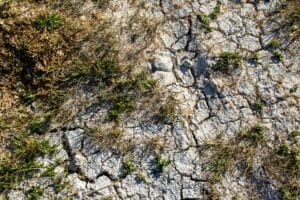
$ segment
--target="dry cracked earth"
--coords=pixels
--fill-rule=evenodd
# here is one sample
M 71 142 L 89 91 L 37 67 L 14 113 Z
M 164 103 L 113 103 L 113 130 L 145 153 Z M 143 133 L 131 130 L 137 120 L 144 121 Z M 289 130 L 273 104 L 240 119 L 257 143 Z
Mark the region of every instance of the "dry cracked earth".
M 172 96 L 176 101 L 176 113 L 172 121 L 168 120 L 161 122 L 147 118 L 144 112 L 137 112 L 120 122 L 119 126 L 124 132 L 120 142 L 116 143 L 107 136 L 106 140 L 112 140 L 111 149 L 87 134 L 93 125 L 104 126 L 101 120 L 106 108 L 96 102 L 97 95 L 91 90 L 78 86 L 75 95 L 70 97 L 62 107 L 70 107 L 75 114 L 67 123 L 59 124 L 41 136 L 55 145 L 56 153 L 52 156 L 37 158 L 45 166 L 54 166 L 53 170 L 65 185 L 60 191 L 56 189 L 50 177 L 34 177 L 23 181 L 14 188 L 7 191 L 6 199 L 28 199 L 28 188 L 37 185 L 44 191 L 38 199 L 163 199 L 167 200 L 186 199 L 284 199 L 281 179 L 274 178 L 277 172 L 268 170 L 265 164 L 270 159 L 269 166 L 277 163 L 265 153 L 276 149 L 274 145 L 287 141 L 293 131 L 299 130 L 299 87 L 300 82 L 299 65 L 300 65 L 299 42 L 285 37 L 278 27 L 278 23 L 272 14 L 281 2 L 276 0 L 263 1 L 199 0 L 149 0 L 139 4 L 119 0 L 110 2 L 110 6 L 105 9 L 105 14 L 116 21 L 114 25 L 121 33 L 119 40 L 122 44 L 128 42 L 129 33 L 122 29 L 122 24 L 128 25 L 134 13 L 149 19 L 159 22 L 154 36 L 145 48 L 139 47 L 145 40 L 131 36 L 131 40 L 136 40 L 137 46 L 123 46 L 123 51 L 140 48 L 143 53 L 139 61 L 140 66 L 150 71 L 150 76 L 157 81 L 164 94 Z M 247 167 L 237 160 L 233 166 L 220 163 L 222 158 L 231 159 L 227 154 L 215 158 L 217 150 L 212 150 L 215 144 L 220 143 L 231 146 L 241 132 L 245 132 L 258 124 L 263 128 L 264 142 L 256 144 L 245 151 L 251 151 L 252 159 L 242 158 L 247 161 Z M 238 55 L 237 63 L 226 63 L 231 68 L 218 70 L 213 68 L 222 61 L 220 55 L 225 52 L 233 52 L 232 55 Z M 99 1 L 81 1 L 82 18 L 89 18 L 89 14 L 98 9 Z M 276 52 L 270 47 L 270 42 L 278 37 L 281 43 Z M 134 148 L 129 151 L 117 151 L 123 143 L 133 144 Z M 299 199 L 299 186 L 291 193 L 291 199 Z M 293 146 L 299 149 L 299 135 L 295 135 Z M 156 109 L 146 104 L 140 107 L 146 110 Z M 91 43 L 85 42 L 82 48 L 88 48 Z M 232 152 L 236 154 L 248 155 L 247 152 Z M 228 149 L 215 145 L 222 152 Z M 77 108 L 80 102 L 85 102 L 83 107 Z M 299 181 L 299 173 L 294 180 Z M 229 170 L 221 168 L 227 166 Z

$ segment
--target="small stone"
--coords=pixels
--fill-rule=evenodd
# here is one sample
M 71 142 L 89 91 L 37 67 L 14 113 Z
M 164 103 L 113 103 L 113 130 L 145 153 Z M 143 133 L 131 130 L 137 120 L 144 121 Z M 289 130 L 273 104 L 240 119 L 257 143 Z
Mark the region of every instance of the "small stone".
M 84 130 L 80 129 L 77 129 L 73 131 L 67 131 L 64 133 L 66 140 L 68 146 L 71 152 L 74 153 L 79 150 L 80 150 L 82 145 L 83 135 Z
M 171 72 L 173 68 L 173 64 L 171 56 L 169 52 L 166 52 L 160 51 L 156 56 L 153 67 L 154 71 L 160 71 Z

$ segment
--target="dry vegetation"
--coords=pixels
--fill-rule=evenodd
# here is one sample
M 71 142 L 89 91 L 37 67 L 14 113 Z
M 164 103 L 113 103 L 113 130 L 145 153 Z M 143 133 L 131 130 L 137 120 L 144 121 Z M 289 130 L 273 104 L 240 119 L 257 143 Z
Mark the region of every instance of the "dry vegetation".
M 221 138 L 215 141 L 206 143 L 202 148 L 201 152 L 208 155 L 208 160 L 204 167 L 205 170 L 208 174 L 208 179 L 212 186 L 212 188 L 221 181 L 226 174 L 235 175 L 238 169 L 238 174 L 239 178 L 242 176 L 246 178 L 250 184 L 251 187 L 255 187 L 256 182 L 253 185 L 253 176 L 259 168 L 263 168 L 267 180 L 271 181 L 275 186 L 279 193 L 281 193 L 284 200 L 296 200 L 300 193 L 300 184 L 299 180 L 300 172 L 299 129 L 290 133 L 290 136 L 282 141 L 274 140 L 275 139 L 270 140 L 268 130 L 258 124 L 257 124 L 244 131 L 240 132 L 235 138 L 225 141 Z M 266 195 L 264 194 L 257 194 L 251 192 L 250 196 L 256 195 L 256 198 L 263 198 L 259 195 Z M 219 195 L 215 192 L 213 198 Z
M 46 155 L 47 151 L 39 150 L 47 144 L 39 141 L 38 137 L 48 131 L 54 122 L 60 122 L 60 125 L 67 120 L 71 120 L 73 116 L 66 116 L 69 111 L 63 106 L 68 99 L 76 98 L 72 96 L 72 92 L 75 88 L 87 86 L 96 91 L 97 103 L 107 110 L 103 123 L 107 123 L 109 128 L 105 130 L 97 128 L 86 130 L 89 135 L 96 138 L 99 144 L 106 148 L 128 150 L 130 143 L 125 148 L 126 143 L 123 139 L 124 132 L 121 125 L 124 118 L 128 119 L 135 113 L 141 112 L 148 116 L 148 120 L 166 122 L 160 111 L 163 110 L 168 123 L 175 117 L 174 102 L 160 98 L 164 92 L 139 64 L 145 50 L 152 42 L 160 22 L 154 19 L 143 17 L 136 11 L 125 24 L 116 23 L 112 17 L 105 14 L 105 9 L 113 9 L 109 0 L 98 0 L 96 5 L 90 13 L 84 6 L 84 2 L 56 1 L 46 0 L 42 1 L 26 0 L 24 1 L 10 1 L 0 2 L 0 72 L 1 76 L 0 85 L 0 169 L 1 191 L 14 187 L 16 183 L 34 174 L 27 174 L 15 180 L 6 179 L 14 173 L 18 175 L 19 170 L 23 171 L 24 158 L 14 157 L 15 152 L 11 148 L 13 139 L 17 134 L 21 133 L 24 145 L 18 147 L 21 151 L 31 148 L 32 142 L 25 142 L 33 140 L 37 150 L 28 164 L 28 168 L 35 166 L 36 157 Z M 15 159 L 20 159 L 15 164 L 11 161 Z M 138 4 L 134 0 L 131 4 Z

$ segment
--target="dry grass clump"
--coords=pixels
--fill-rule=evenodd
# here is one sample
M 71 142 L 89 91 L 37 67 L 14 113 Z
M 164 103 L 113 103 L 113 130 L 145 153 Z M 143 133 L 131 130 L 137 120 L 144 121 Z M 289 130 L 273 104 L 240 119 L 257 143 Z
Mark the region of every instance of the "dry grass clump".
M 20 182 L 27 178 L 33 177 L 43 166 L 36 162 L 36 158 L 54 153 L 54 147 L 50 145 L 47 141 L 41 141 L 38 137 L 30 136 L 25 133 L 15 133 L 10 142 L 8 146 L 12 154 L 5 155 L 7 156 L 1 160 L 0 165 L 0 193 L 4 192 L 10 189 L 15 187 Z
M 0 140 L 2 156 L 0 156 L 1 176 L 3 172 L 6 178 L 7 173 L 18 173 L 18 169 L 9 172 L 9 168 L 16 169 L 10 163 L 15 158 L 17 163 L 24 164 L 21 157 L 6 157 L 12 153 L 16 153 L 7 144 L 12 141 L 17 132 L 21 132 L 25 136 L 19 139 L 27 144 L 27 139 L 34 140 L 34 144 L 40 144 L 39 138 L 35 136 L 47 132 L 60 112 L 69 113 L 61 108 L 68 98 L 73 98 L 69 95 L 72 90 L 80 85 L 91 87 L 94 91 L 98 91 L 98 104 L 107 109 L 107 128 L 102 127 L 85 131 L 93 137 L 99 145 L 109 148 L 118 152 L 131 150 L 132 145 L 124 136 L 124 132 L 121 126 L 123 119 L 139 112 L 150 112 L 149 116 L 154 116 L 162 106 L 167 105 L 165 111 L 166 117 L 171 118 L 174 114 L 174 109 L 170 107 L 168 103 L 160 102 L 163 92 L 158 87 L 155 81 L 150 78 L 149 74 L 139 68 L 139 60 L 143 58 L 143 52 L 152 41 L 160 23 L 153 19 L 148 19 L 137 13 L 131 16 L 129 27 L 117 27 L 113 18 L 105 13 L 105 9 L 111 9 L 109 0 L 98 0 L 93 1 L 97 6 L 93 7 L 91 13 L 84 1 L 52 1 L 48 0 L 42 1 L 27 0 L 23 1 L 9 1 L 0 4 L 0 71 L 1 75 L 0 86 Z M 32 159 L 29 164 L 35 164 L 35 157 L 42 155 L 33 149 Z M 8 182 L 8 186 L 0 186 L 3 188 L 11 188 L 12 184 Z M 128 40 L 119 39 L 129 35 Z M 154 142 L 146 142 L 145 146 L 151 143 L 155 147 Z M 125 51 L 128 45 L 132 51 Z M 17 181 L 21 181 L 28 176 L 26 175 Z M 15 181 L 8 178 L 5 182 Z M 33 173 L 27 177 L 32 177 Z
M 283 9 L 279 11 L 284 19 L 282 24 L 289 32 L 290 36 L 294 39 L 298 39 L 300 35 L 300 1 L 298 0 L 288 0 L 290 1 L 285 1 L 282 6 L 283 8 Z
M 266 47 L 273 52 L 274 58 L 279 61 L 283 61 L 283 55 L 280 50 L 283 49 L 288 49 L 289 54 L 293 55 L 297 55 L 298 51 L 300 31 L 299 32 L 300 22 L 300 0 L 285 0 L 280 2 L 274 12 L 270 13 L 269 19 L 268 19 L 267 23 L 272 23 L 273 27 L 271 31 L 275 36 Z
M 277 182 L 283 195 L 283 199 L 297 199 L 300 195 L 300 183 L 299 179 L 300 175 L 300 147 L 295 135 L 294 136 L 295 131 L 293 131 L 290 136 L 285 142 L 281 142 L 277 144 L 275 150 L 271 151 L 265 160 L 263 164 L 269 177 L 270 177 Z
M 233 171 L 235 166 L 239 165 L 243 165 L 243 173 L 248 174 L 251 169 L 255 157 L 260 150 L 261 152 L 261 147 L 264 143 L 264 129 L 261 125 L 257 124 L 244 131 L 240 132 L 237 137 L 225 142 L 220 139 L 214 142 L 210 142 L 206 143 L 203 147 L 204 152 L 208 151 L 211 153 L 210 157 L 210 161 L 205 165 L 205 169 L 209 171 L 209 180 L 214 183 L 221 181 L 226 172 Z
M 114 126 L 102 127 L 98 126 L 90 127 L 86 127 L 85 130 L 85 134 L 94 139 L 94 142 L 103 148 L 107 148 L 116 152 L 125 152 L 132 147 L 131 142 L 127 141 L 125 143 L 124 136 L 124 130 L 120 127 L 116 125 L 112 125 Z
M 94 86 L 101 87 L 102 94 L 107 93 L 107 97 L 114 96 L 110 100 L 112 105 L 109 111 L 109 119 L 114 120 L 119 119 L 119 113 L 125 112 L 129 107 L 133 109 L 137 97 L 133 95 L 125 95 L 126 92 L 133 93 L 138 91 L 137 96 L 145 96 L 145 87 L 153 87 L 154 82 L 145 76 L 141 79 L 140 72 L 135 72 L 138 67 L 136 66 L 145 47 L 135 46 L 136 51 L 124 51 L 124 43 L 119 43 L 120 28 L 114 27 L 114 21 L 103 14 L 104 9 L 108 9 L 111 1 L 95 1 L 100 7 L 93 10 L 92 14 L 82 13 L 85 8 L 85 3 L 73 2 L 29 1 L 15 1 L 3 4 L 1 8 L 1 20 L 3 25 L 0 32 L 2 40 L 0 45 L 4 47 L 0 54 L 0 71 L 8 81 L 2 83 L 7 87 L 12 88 L 19 84 L 20 91 L 13 92 L 20 97 L 20 102 L 27 106 L 39 101 L 39 108 L 47 112 L 56 112 L 68 97 L 68 93 L 75 84 L 86 82 L 94 82 Z M 133 35 L 139 35 L 144 43 L 151 40 L 159 23 L 143 18 L 139 14 L 131 16 L 129 27 L 121 29 L 131 31 Z M 131 84 L 130 88 L 118 89 L 123 84 Z M 115 95 L 119 91 L 122 95 Z
M 225 142 L 221 140 L 218 140 L 213 142 L 209 142 L 203 146 L 201 152 L 208 153 L 209 161 L 204 165 L 204 169 L 208 172 L 208 179 L 211 183 L 213 185 L 221 181 L 224 175 L 235 171 L 238 169 L 239 173 L 247 179 L 252 184 L 250 180 L 259 164 L 263 168 L 268 180 L 272 180 L 276 185 L 277 189 L 282 195 L 284 199 L 295 199 L 299 196 L 300 186 L 299 180 L 300 170 L 300 157 L 299 144 L 296 143 L 294 139 L 289 139 L 288 143 L 283 143 L 276 141 L 267 141 L 266 139 L 265 128 L 258 124 L 257 124 L 244 131 L 240 132 L 236 137 Z

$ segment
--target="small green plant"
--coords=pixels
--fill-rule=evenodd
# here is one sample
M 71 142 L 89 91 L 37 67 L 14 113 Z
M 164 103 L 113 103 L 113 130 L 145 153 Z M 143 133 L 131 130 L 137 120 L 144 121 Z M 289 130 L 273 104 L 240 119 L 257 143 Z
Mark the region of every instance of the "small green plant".
M 273 49 L 275 49 L 279 47 L 280 45 L 280 44 L 279 40 L 275 39 L 272 39 L 268 44 L 268 48 Z
M 157 81 L 154 80 L 149 78 L 147 73 L 146 72 L 142 72 L 142 73 L 136 75 L 136 77 L 128 80 L 122 80 L 117 83 L 115 87 L 115 91 L 117 92 L 128 93 L 136 93 L 137 96 L 138 94 L 139 93 L 145 93 L 152 92 L 156 85 L 157 85 Z
M 299 191 L 298 192 L 299 188 L 297 190 L 297 187 L 284 186 L 281 188 L 282 198 L 284 200 L 296 200 L 298 199 Z
M 28 127 L 27 127 L 30 132 L 32 133 L 36 133 L 40 134 L 45 132 L 49 129 L 51 121 L 51 117 L 49 116 L 45 116 L 47 117 L 37 117 L 33 118 L 31 122 L 29 123 Z
M 138 74 L 134 82 L 133 86 L 135 86 L 137 90 L 143 93 L 145 93 L 152 92 L 157 85 L 157 81 L 149 78 L 146 72 L 141 72 L 143 73 Z
M 274 51 L 273 54 L 273 56 L 276 60 L 281 61 L 283 61 L 284 57 L 282 53 L 281 52 L 277 50 L 278 51 Z
M 115 120 L 115 121 L 120 119 L 120 115 L 123 114 L 123 113 L 131 110 L 134 109 L 135 105 L 135 103 L 132 97 L 128 96 L 118 96 L 114 101 L 112 105 L 109 109 L 108 112 L 108 116 L 109 120 Z
M 289 146 L 287 145 L 280 145 L 277 150 L 277 154 L 281 156 L 288 156 L 291 152 L 291 150 Z
M 221 2 L 220 4 L 219 0 L 214 8 L 213 12 L 210 14 L 209 13 L 209 17 L 213 20 L 217 19 L 218 15 L 219 16 L 221 9 Z
M 137 176 L 138 180 L 143 182 L 146 183 L 147 183 L 147 181 L 146 176 L 142 173 L 138 173 Z
M 257 124 L 255 125 L 248 130 L 243 136 L 244 139 L 247 139 L 252 142 L 256 144 L 259 142 L 263 141 L 264 137 L 264 128 L 259 124 Z
M 113 81 L 111 80 L 117 77 L 120 76 L 120 72 L 118 68 L 115 66 L 117 65 L 116 62 L 111 59 L 105 59 L 107 60 L 98 61 L 93 67 L 91 73 L 95 75 L 94 76 L 102 82 L 106 84 L 109 84 Z
M 209 25 L 209 20 L 208 16 L 201 12 L 197 14 L 197 17 L 201 24 L 201 25 L 205 30 L 205 32 L 211 32 L 212 30 L 210 26 Z
M 61 192 L 67 185 L 68 183 L 64 181 L 63 180 L 61 177 L 54 177 L 52 180 L 53 185 L 52 185 L 54 189 L 57 193 Z
M 25 91 L 21 93 L 20 97 L 20 101 L 26 106 L 30 105 L 31 104 L 36 100 L 36 96 L 33 92 L 29 91 Z
M 27 192 L 26 190 L 26 199 L 29 200 L 36 200 L 40 199 L 40 198 L 43 194 L 44 193 L 44 189 L 39 186 L 35 186 L 31 187 Z
M 37 29 L 42 30 L 47 29 L 48 31 L 52 31 L 57 29 L 62 26 L 63 23 L 62 20 L 59 15 L 53 14 L 48 14 L 46 15 L 41 15 L 36 19 L 34 24 Z
M 300 150 L 298 148 L 292 147 L 286 144 L 282 145 L 280 145 L 277 149 L 277 155 L 282 157 L 282 158 L 286 159 L 286 163 L 289 163 L 289 168 L 290 170 L 294 169 L 295 172 L 299 174 L 300 174 Z
M 256 101 L 255 101 L 253 105 L 253 107 L 257 112 L 261 112 L 263 108 L 263 107 L 265 104 L 266 103 L 262 100 L 260 99 Z
M 290 87 L 290 93 L 295 93 L 297 91 L 298 87 L 296 84 L 295 87 L 294 85 L 291 89 Z
M 50 165 L 49 168 L 48 166 L 46 170 L 43 174 L 43 176 L 48 177 L 55 177 L 56 174 L 54 170 L 55 170 L 55 165 Z
M 236 52 L 223 52 L 219 57 L 216 63 L 213 68 L 213 69 L 217 71 L 228 72 L 233 69 L 241 66 L 242 62 L 242 56 L 238 55 L 240 54 Z
M 124 164 L 123 172 L 125 176 L 133 173 L 136 169 L 135 165 L 134 164 L 131 160 L 127 160 Z
M 157 154 L 155 159 L 157 167 L 157 168 L 161 174 L 162 173 L 163 173 L 165 169 L 171 162 L 171 160 L 167 159 L 163 159 L 161 155 L 159 154 Z
M 130 37 L 130 39 L 131 43 L 135 43 L 137 40 L 139 36 L 136 34 L 132 34 Z
M 259 59 L 259 55 L 258 52 L 254 52 L 252 55 L 251 59 L 254 63 L 258 63 Z
M 300 136 L 300 129 L 295 129 L 297 130 L 293 130 L 290 134 L 292 137 L 296 137 Z

